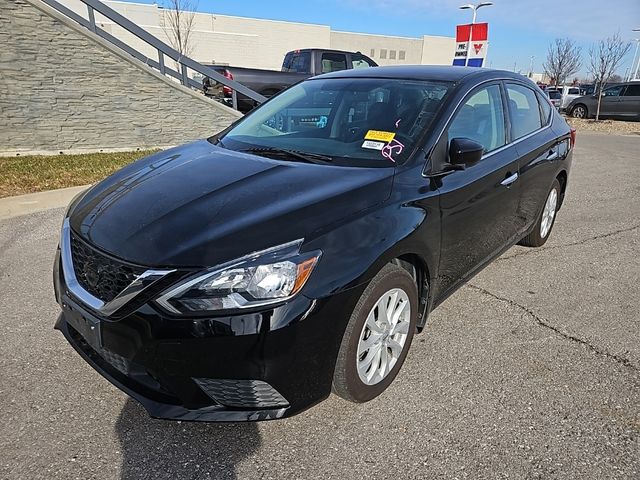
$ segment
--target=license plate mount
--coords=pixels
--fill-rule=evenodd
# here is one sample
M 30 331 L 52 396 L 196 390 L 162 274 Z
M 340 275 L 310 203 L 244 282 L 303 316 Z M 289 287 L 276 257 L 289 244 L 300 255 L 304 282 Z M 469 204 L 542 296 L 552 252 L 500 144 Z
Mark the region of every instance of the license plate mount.
M 66 320 L 84 339 L 90 346 L 96 350 L 102 349 L 102 326 L 100 320 L 84 315 L 79 311 L 71 308 L 67 309 Z

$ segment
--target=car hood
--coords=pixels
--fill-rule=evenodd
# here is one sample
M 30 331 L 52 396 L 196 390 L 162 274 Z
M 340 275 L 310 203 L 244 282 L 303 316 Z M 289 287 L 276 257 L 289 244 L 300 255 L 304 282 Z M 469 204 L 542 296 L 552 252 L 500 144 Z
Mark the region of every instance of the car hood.
M 158 153 L 129 165 L 88 190 L 70 209 L 70 225 L 74 232 L 90 243 L 121 259 L 146 266 L 201 267 L 214 266 L 252 252 L 309 236 L 317 230 L 382 202 L 390 196 L 394 168 L 367 168 L 319 165 L 274 160 L 224 149 L 203 140 Z

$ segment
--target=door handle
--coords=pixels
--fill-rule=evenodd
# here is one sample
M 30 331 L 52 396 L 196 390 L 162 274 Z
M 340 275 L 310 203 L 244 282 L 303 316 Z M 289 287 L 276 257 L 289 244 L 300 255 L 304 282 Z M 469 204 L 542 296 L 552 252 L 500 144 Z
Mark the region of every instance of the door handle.
M 501 185 L 505 186 L 509 186 L 515 182 L 518 178 L 518 174 L 517 172 L 505 178 L 501 183 Z

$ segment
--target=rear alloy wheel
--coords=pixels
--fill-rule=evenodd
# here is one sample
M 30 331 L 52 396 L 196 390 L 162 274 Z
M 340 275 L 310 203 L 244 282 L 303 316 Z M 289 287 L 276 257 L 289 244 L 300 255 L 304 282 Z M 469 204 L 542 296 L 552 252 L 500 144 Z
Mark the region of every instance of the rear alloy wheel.
M 579 118 L 582 119 L 587 118 L 588 113 L 587 108 L 583 105 L 581 104 L 574 106 L 571 112 L 571 116 L 575 118 Z
M 546 198 L 544 206 L 537 221 L 533 231 L 518 243 L 522 246 L 538 247 L 543 245 L 547 240 L 554 224 L 557 211 L 559 207 L 560 192 L 561 188 L 559 182 L 556 178 Z
M 335 369 L 333 385 L 334 392 L 343 398 L 358 403 L 369 401 L 379 395 L 391 384 L 405 359 L 416 328 L 418 301 L 417 287 L 413 278 L 406 270 L 394 264 L 388 264 L 376 276 L 365 289 L 353 312 L 343 338 Z

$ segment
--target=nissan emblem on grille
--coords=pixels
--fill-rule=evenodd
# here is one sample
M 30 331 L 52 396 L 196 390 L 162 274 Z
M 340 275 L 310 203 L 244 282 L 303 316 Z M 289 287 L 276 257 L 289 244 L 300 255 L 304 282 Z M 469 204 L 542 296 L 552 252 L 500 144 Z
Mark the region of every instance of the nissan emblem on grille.
M 84 264 L 81 278 L 86 280 L 87 285 L 94 288 L 97 287 L 100 281 L 100 275 L 102 270 L 100 266 L 95 266 L 92 261 L 89 261 Z

